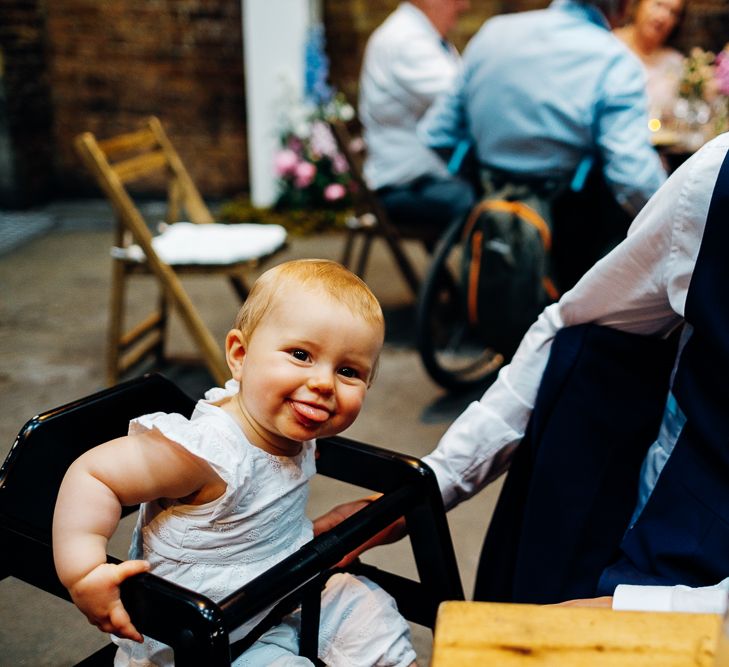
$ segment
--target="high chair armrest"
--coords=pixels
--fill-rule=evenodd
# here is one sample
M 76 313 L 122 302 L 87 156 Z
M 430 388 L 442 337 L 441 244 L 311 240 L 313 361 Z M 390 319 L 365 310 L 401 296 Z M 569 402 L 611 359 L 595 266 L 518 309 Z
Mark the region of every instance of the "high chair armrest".
M 428 466 L 418 459 L 340 437 L 332 437 L 318 441 L 317 469 L 319 473 L 372 490 L 383 492 L 382 496 L 328 531 L 319 535 L 296 552 L 221 601 L 220 605 L 225 615 L 228 632 L 292 592 L 323 583 L 342 558 L 403 515 L 412 544 L 420 583 L 367 566 L 354 566 L 364 574 L 391 590 L 390 584 L 405 593 L 416 621 L 434 627 L 438 603 L 443 600 L 462 600 L 464 596 L 441 497 L 434 473 Z
M 152 574 L 144 573 L 128 579 L 121 584 L 121 599 L 138 631 L 173 647 L 176 667 L 193 667 L 203 665 L 214 667 L 230 665 L 229 638 L 223 614 L 219 606 L 207 597 Z M 114 558 L 108 558 L 109 562 L 121 562 Z

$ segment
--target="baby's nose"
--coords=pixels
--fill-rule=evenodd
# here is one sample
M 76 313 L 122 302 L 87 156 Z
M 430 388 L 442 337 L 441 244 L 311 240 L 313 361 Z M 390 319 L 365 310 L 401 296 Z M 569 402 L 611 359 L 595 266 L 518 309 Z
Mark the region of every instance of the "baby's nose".
M 332 373 L 327 371 L 318 371 L 320 372 L 312 373 L 306 385 L 311 389 L 323 393 L 332 393 L 334 385 L 334 382 Z

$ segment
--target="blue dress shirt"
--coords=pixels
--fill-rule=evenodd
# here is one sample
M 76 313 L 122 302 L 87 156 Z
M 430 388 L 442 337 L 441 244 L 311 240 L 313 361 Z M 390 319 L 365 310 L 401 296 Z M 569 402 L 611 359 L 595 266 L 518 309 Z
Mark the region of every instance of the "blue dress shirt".
M 475 140 L 477 156 L 483 165 L 513 173 L 534 177 L 562 175 L 569 180 L 584 157 L 600 157 L 606 180 L 620 203 L 637 213 L 665 179 L 665 173 L 649 139 L 644 73 L 639 62 L 611 32 L 604 16 L 595 7 L 572 0 L 554 0 L 548 9 L 494 17 L 485 23 L 468 45 L 463 56 L 463 70 L 451 91 L 438 99 L 419 124 L 419 136 L 430 147 L 454 146 L 466 135 Z

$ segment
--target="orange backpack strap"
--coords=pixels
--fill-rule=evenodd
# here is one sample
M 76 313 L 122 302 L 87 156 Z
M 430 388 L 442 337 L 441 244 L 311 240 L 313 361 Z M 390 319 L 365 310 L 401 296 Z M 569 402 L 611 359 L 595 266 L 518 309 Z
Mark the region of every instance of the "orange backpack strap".
M 471 261 L 469 265 L 468 275 L 467 296 L 467 311 L 469 323 L 474 326 L 478 323 L 478 284 L 481 267 L 483 240 L 483 232 L 479 230 L 474 233 L 471 240 Z
M 462 239 L 467 241 L 481 213 L 488 211 L 510 213 L 519 217 L 535 227 L 539 234 L 546 252 L 550 252 L 552 239 L 551 231 L 546 221 L 535 209 L 520 201 L 511 201 L 503 199 L 485 199 L 478 203 L 472 210 L 464 227 Z M 473 325 L 478 324 L 478 282 L 481 269 L 483 235 L 482 231 L 476 231 L 470 240 L 471 248 L 471 261 L 469 266 L 468 277 L 467 310 L 469 322 Z M 555 301 L 559 298 L 560 294 L 550 277 L 545 276 L 542 281 L 543 287 L 549 298 Z
M 551 248 L 551 232 L 549 226 L 541 215 L 531 207 L 519 201 L 511 201 L 500 199 L 493 200 L 485 200 L 478 206 L 482 206 L 481 211 L 492 210 L 492 211 L 512 213 L 522 218 L 534 226 L 539 233 L 544 247 L 548 252 Z

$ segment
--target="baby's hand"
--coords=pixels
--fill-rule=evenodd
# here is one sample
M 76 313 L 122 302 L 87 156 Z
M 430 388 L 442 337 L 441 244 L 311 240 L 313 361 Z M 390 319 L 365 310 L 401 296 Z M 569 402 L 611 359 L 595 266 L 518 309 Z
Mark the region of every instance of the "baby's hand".
M 144 639 L 131 622 L 130 618 L 120 599 L 120 584 L 129 577 L 146 572 L 150 569 L 150 563 L 142 560 L 123 561 L 120 565 L 106 563 L 99 565 L 68 589 L 74 602 L 91 623 L 102 631 L 142 643 Z

